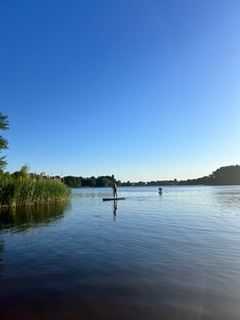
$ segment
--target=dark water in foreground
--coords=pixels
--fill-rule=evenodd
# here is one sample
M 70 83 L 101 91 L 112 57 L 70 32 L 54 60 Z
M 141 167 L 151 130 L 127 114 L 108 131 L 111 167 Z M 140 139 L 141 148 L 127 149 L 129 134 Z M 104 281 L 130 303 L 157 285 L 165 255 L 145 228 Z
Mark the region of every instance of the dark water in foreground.
M 89 189 L 73 191 L 71 204 L 64 207 L 60 206 L 22 212 L 0 217 L 0 319 L 157 319 L 226 319 L 231 320 L 240 318 L 240 187 L 171 187 L 165 188 L 162 196 L 157 195 L 156 188 L 123 188 L 120 193 L 128 199 L 118 202 L 118 209 L 110 202 L 102 202 L 101 198 L 110 195 L 108 189 Z

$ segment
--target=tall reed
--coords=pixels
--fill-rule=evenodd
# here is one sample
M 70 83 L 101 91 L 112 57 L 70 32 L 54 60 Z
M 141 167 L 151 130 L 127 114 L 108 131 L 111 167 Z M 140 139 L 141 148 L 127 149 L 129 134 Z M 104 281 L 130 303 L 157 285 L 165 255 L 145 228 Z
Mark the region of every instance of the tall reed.
M 0 173 L 0 206 L 10 206 L 8 207 L 17 206 L 28 205 L 38 203 L 46 203 L 52 201 L 56 201 L 63 200 L 67 199 L 71 191 L 62 183 L 60 179 L 54 179 L 46 177 L 39 175 L 30 175 L 26 173 L 22 172 L 18 172 L 18 174 Z

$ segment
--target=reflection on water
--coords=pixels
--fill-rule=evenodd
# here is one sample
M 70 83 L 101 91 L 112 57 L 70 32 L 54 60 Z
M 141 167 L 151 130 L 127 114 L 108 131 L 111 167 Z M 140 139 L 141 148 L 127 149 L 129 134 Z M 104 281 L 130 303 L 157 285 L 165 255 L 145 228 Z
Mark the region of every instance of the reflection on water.
M 4 243 L 1 239 L 0 242 L 0 277 L 1 279 L 1 274 L 3 270 L 3 255 L 4 247 Z
M 240 209 L 240 192 L 237 190 L 231 190 L 230 186 L 229 188 L 225 187 L 225 190 L 222 190 L 222 188 L 220 188 L 214 192 L 214 194 L 216 201 L 219 205 L 228 209 L 231 207 L 234 209 L 235 208 L 236 208 Z
M 117 213 L 117 201 L 113 201 L 113 217 L 114 221 L 116 221 Z
M 19 207 L 15 208 L 3 209 L 0 212 L 0 230 L 9 229 L 13 229 L 19 231 L 23 231 L 29 228 L 35 227 L 41 224 L 47 224 L 61 218 L 62 217 L 67 206 L 67 202 L 57 202 L 51 204 Z
M 239 304 L 240 280 L 240 187 L 164 187 L 161 198 L 157 188 L 148 187 L 128 188 L 121 188 L 119 193 L 126 201 L 103 202 L 101 198 L 111 196 L 111 189 L 85 189 L 73 190 L 71 207 L 51 207 L 13 212 L 0 218 L 0 301 L 4 308 L 0 308 L 0 319 L 96 319 L 181 320 L 239 320 L 240 310 Z M 28 228 L 28 232 L 20 232 Z

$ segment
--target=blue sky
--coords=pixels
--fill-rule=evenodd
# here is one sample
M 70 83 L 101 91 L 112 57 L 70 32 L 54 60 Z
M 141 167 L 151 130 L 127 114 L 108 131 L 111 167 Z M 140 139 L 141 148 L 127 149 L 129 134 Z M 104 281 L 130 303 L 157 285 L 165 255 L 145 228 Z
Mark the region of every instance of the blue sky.
M 9 148 L 7 152 L 8 170 L 14 171 L 24 164 L 30 165 L 32 171 L 44 171 L 52 174 L 89 176 L 115 173 L 118 178 L 136 180 L 197 177 L 208 173 L 220 166 L 239 163 L 240 155 L 239 143 L 240 139 L 240 90 L 240 37 L 239 1 L 142 0 L 44 1 L 2 1 L 0 5 L 1 66 L 0 79 L 0 111 L 8 115 L 11 128 L 6 135 L 9 140 Z

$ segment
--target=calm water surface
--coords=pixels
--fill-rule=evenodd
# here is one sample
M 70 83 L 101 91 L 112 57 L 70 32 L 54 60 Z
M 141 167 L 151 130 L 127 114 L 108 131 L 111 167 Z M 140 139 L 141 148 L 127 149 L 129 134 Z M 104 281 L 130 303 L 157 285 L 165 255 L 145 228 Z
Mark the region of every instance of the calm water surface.
M 120 194 L 128 199 L 118 202 L 117 208 L 110 202 L 102 202 L 102 198 L 110 195 L 111 191 L 107 189 L 82 189 L 74 190 L 70 204 L 11 213 L 0 216 L 0 319 L 136 319 L 225 319 L 231 320 L 240 318 L 240 187 L 165 187 L 162 196 L 158 195 L 157 188 L 121 188 Z

